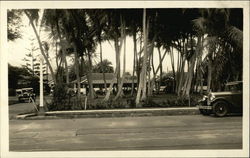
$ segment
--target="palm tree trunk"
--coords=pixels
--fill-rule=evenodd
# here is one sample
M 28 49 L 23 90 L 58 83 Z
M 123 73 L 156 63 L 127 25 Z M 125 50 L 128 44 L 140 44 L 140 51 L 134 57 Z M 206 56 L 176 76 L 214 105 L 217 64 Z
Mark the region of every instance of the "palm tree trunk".
M 89 86 L 89 94 L 88 94 L 91 99 L 94 99 L 95 95 L 94 88 L 93 88 L 92 73 L 92 61 L 90 52 L 88 51 L 87 55 L 88 54 L 89 69 L 90 68 L 87 75 L 87 78 Z
M 80 82 L 79 67 L 79 62 L 78 58 L 77 49 L 75 43 L 73 43 L 74 51 L 74 53 L 75 63 L 74 63 L 76 75 L 77 85 L 77 96 L 80 97 L 80 96 L 81 92 L 80 94 L 81 86 Z
M 63 58 L 62 56 L 63 60 L 63 61 L 65 65 L 66 80 L 67 85 L 69 82 L 69 75 L 67 62 L 66 57 L 66 50 L 64 45 L 63 42 L 60 29 L 59 26 L 58 22 L 57 20 L 56 26 L 60 42 L 60 45 L 62 50 Z
M 152 91 L 153 91 L 153 89 L 157 86 L 155 77 L 156 75 L 156 73 L 154 65 L 154 59 L 153 61 L 154 57 L 154 55 L 152 52 L 151 63 L 151 64 L 153 72 L 152 85 Z M 153 93 L 153 92 L 152 92 L 152 93 Z
M 65 67 L 66 79 L 66 83 L 69 84 L 69 74 L 67 61 L 65 53 L 64 55 L 64 59 Z
M 197 55 L 201 50 L 202 52 L 201 36 L 198 37 L 197 46 L 195 52 L 191 58 L 190 63 L 188 74 L 187 78 L 186 82 L 187 81 L 186 83 L 184 95 L 187 97 L 189 97 L 190 93 L 191 85 L 193 80 L 194 68 L 197 56 Z
M 114 84 L 117 80 L 118 66 L 119 65 L 116 65 L 115 72 L 112 80 L 109 86 L 109 88 L 107 92 L 105 97 L 104 97 L 103 101 L 108 101 L 110 97 L 111 93 L 113 89 Z M 119 49 L 118 47 L 118 51 L 121 51 Z M 117 51 L 116 54 L 117 55 L 118 55 Z M 120 60 L 117 61 L 120 62 Z
M 160 65 L 158 65 L 157 69 L 156 69 L 152 80 L 155 80 L 157 74 L 160 69 Z M 162 60 L 158 62 L 163 62 L 164 59 L 167 53 L 167 51 L 166 49 L 161 59 Z
M 175 63 L 173 51 L 173 47 L 171 47 L 170 53 L 171 63 L 173 75 L 174 80 L 173 83 L 173 87 L 172 92 L 176 91 L 175 90 L 175 88 L 176 84 L 175 86 L 176 80 L 176 74 L 175 69 L 175 65 L 174 61 Z
M 56 41 L 56 46 L 54 47 L 56 47 L 55 51 L 56 57 L 56 63 L 57 69 L 59 67 L 58 58 L 58 54 L 57 43 Z
M 183 58 L 185 57 L 181 56 L 182 60 L 181 58 L 182 62 L 181 60 L 180 74 L 179 78 L 180 77 L 179 79 L 178 88 L 178 89 L 177 93 L 179 97 L 181 94 L 181 93 L 183 86 L 183 78 L 185 74 L 184 71 L 185 64 L 185 60 Z
M 139 105 L 141 99 L 142 87 L 145 84 L 143 83 L 145 79 L 144 80 L 146 72 L 147 55 L 147 40 L 146 33 L 147 35 L 146 30 L 146 10 L 144 7 L 143 14 L 143 29 L 144 45 L 144 51 L 143 62 L 142 69 L 140 75 L 140 81 L 137 93 L 136 100 L 136 105 L 137 107 L 141 107 L 140 103 Z
M 148 44 L 148 40 L 147 37 L 148 39 L 149 25 L 149 20 L 147 20 L 147 26 L 145 28 L 145 36 L 144 41 L 145 39 L 144 45 L 145 43 L 144 48 L 145 48 L 144 51 L 144 55 L 145 57 L 143 62 L 144 66 L 143 64 L 144 67 L 141 69 L 144 69 L 143 80 L 142 95 L 141 99 L 142 101 L 146 100 L 147 96 L 147 73 L 148 63 L 148 59 L 149 53 L 147 48 Z M 153 49 L 154 45 L 154 39 L 151 46 Z M 146 14 L 146 9 L 145 12 Z M 154 38 L 155 40 L 155 37 Z
M 201 72 L 200 75 L 200 88 L 201 86 L 200 94 L 203 94 L 203 76 Z
M 211 88 L 212 73 L 212 63 L 211 59 L 209 59 L 208 64 L 208 70 L 207 83 L 207 93 L 209 93 Z
M 145 99 L 146 97 L 146 77 L 147 61 L 148 57 L 147 52 L 147 35 L 146 18 L 146 10 L 144 7 L 143 12 L 143 35 L 144 41 L 143 39 L 144 43 L 144 53 L 143 58 L 142 69 L 140 75 L 140 81 L 136 97 L 136 105 L 137 107 L 141 107 L 140 103 L 141 99 Z M 141 96 L 142 94 L 142 98 Z
M 149 48 L 148 55 L 149 53 L 149 58 L 148 62 L 149 60 L 148 66 L 150 66 L 150 62 L 152 59 L 150 58 L 153 58 L 154 48 L 154 44 L 156 37 L 156 35 L 155 35 L 150 43 L 151 43 Z M 148 95 L 151 96 L 152 96 L 152 85 L 151 81 L 153 81 L 155 80 L 154 78 L 151 80 L 151 69 L 150 67 L 149 70 L 147 66 L 148 73 Z M 162 60 L 160 60 L 161 65 L 162 64 Z
M 136 41 L 137 43 L 136 38 L 136 32 L 134 29 L 133 36 L 134 50 L 134 55 L 133 66 L 132 81 L 132 85 L 131 96 L 133 96 L 134 92 L 135 85 L 134 81 L 136 68 L 138 66 L 137 63 L 137 45 Z M 138 84 L 138 81 L 137 82 Z
M 114 76 L 109 86 L 109 88 L 103 100 L 104 101 L 108 101 L 110 97 L 111 93 L 112 90 L 115 82 L 116 82 L 117 70 L 116 68 L 114 75 Z
M 116 100 L 121 96 L 122 92 L 123 85 L 125 77 L 125 74 L 126 70 L 125 72 L 126 66 L 126 35 L 125 30 L 125 26 L 126 25 L 122 26 L 122 33 L 121 38 L 124 38 L 123 43 L 124 41 L 124 52 L 123 56 L 124 54 L 123 59 L 123 75 L 121 81 L 121 82 L 118 86 L 118 93 L 117 93 L 115 98 L 113 99 Z
M 42 46 L 42 43 L 39 36 L 35 26 L 33 22 L 31 17 L 30 16 L 27 11 L 24 11 L 29 20 L 34 32 L 38 42 L 40 50 L 46 62 L 46 63 L 49 67 L 51 74 L 55 84 L 56 84 L 56 78 L 54 72 L 50 63 L 48 59 L 47 57 L 46 59 L 46 55 Z
M 187 97 L 189 97 L 190 93 L 190 90 L 193 78 L 193 72 L 194 74 L 193 70 L 194 72 L 195 59 L 191 59 L 193 60 L 190 64 L 189 70 L 187 78 L 187 82 L 185 90 L 185 94 L 183 94 Z
M 103 64 L 102 53 L 102 46 L 101 41 L 99 41 L 100 49 L 100 56 L 101 64 L 101 68 L 103 76 L 104 85 L 105 91 L 106 94 L 107 92 L 107 85 L 105 73 L 103 68 Z
M 116 61 L 117 73 L 117 77 L 116 75 L 117 79 L 117 85 L 119 85 L 120 81 L 120 53 L 119 48 L 120 50 L 119 45 L 118 39 L 115 39 L 114 43 L 115 43 L 116 57 Z
M 141 58 L 143 50 L 144 50 L 142 46 L 142 37 L 143 39 L 142 35 L 143 36 L 141 32 L 140 41 L 140 50 L 138 54 L 139 56 L 137 59 L 137 71 L 136 69 L 137 75 L 137 91 L 138 91 L 140 80 L 140 74 L 141 62 Z
M 111 83 L 110 84 L 109 88 L 106 94 L 106 95 L 103 100 L 106 101 L 108 101 L 110 97 L 111 93 L 111 92 L 113 89 L 113 87 L 116 80 L 118 84 L 118 72 L 120 75 L 120 53 L 123 42 L 123 38 L 120 38 L 120 45 L 117 43 L 119 43 L 118 38 L 115 38 L 114 41 L 115 48 L 116 60 L 116 66 L 114 76 Z
M 151 72 L 150 74 L 151 70 L 150 72 L 151 69 L 149 69 L 148 72 L 148 86 L 147 84 L 148 88 L 148 96 L 152 96 L 152 89 L 151 86 L 152 88 L 151 79 Z M 152 55 L 152 53 L 149 58 L 149 61 L 151 61 Z M 150 64 L 149 63 L 149 65 L 150 65 Z
M 162 80 L 162 70 L 163 72 L 162 67 L 162 62 L 159 63 L 160 69 L 160 73 L 159 84 L 157 90 L 158 95 L 159 93 Z M 163 61 L 160 59 L 162 58 L 161 55 L 160 47 L 156 48 L 158 49 L 159 59 L 159 61 Z
M 178 52 L 177 67 L 176 80 L 175 91 L 178 95 L 179 83 L 180 77 L 180 73 L 181 67 L 180 69 L 181 65 L 181 51 L 180 53 L 181 48 Z M 179 48 L 180 46 L 180 44 L 178 43 Z

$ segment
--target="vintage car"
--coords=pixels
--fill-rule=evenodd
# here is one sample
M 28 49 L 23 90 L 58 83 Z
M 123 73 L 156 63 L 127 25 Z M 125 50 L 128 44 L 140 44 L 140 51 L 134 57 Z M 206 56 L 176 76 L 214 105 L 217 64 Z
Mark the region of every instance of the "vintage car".
M 242 102 L 242 81 L 237 81 L 233 82 L 230 82 L 225 85 L 225 90 L 221 92 L 211 92 L 206 96 L 203 97 L 203 98 L 199 103 L 198 107 L 201 113 L 201 114 L 206 115 L 214 114 L 217 116 L 221 117 L 226 115 L 230 113 L 242 113 L 242 107 L 243 109 Z
M 33 99 L 35 101 L 36 96 L 34 92 L 33 94 L 33 88 L 24 88 L 20 89 L 16 89 L 16 95 L 18 98 L 19 102 L 23 102 L 27 101 L 31 102 L 32 100 L 30 99 Z

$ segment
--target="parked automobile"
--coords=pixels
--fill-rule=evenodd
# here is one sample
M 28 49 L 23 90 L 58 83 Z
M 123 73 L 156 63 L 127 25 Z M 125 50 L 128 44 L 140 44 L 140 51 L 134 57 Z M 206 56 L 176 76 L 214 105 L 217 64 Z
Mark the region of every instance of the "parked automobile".
M 203 98 L 199 103 L 198 107 L 201 113 L 201 114 L 206 115 L 214 114 L 217 116 L 221 117 L 226 115 L 230 113 L 242 113 L 242 107 L 243 109 L 242 100 L 242 81 L 237 81 L 233 82 L 230 82 L 225 85 L 225 90 L 221 92 L 211 92 L 207 95 L 203 97 Z
M 33 88 L 24 88 L 20 89 L 16 89 L 16 95 L 18 98 L 19 102 L 23 102 L 27 101 L 31 102 L 32 101 L 31 98 L 35 101 L 36 97 L 36 95 L 37 94 L 33 93 Z

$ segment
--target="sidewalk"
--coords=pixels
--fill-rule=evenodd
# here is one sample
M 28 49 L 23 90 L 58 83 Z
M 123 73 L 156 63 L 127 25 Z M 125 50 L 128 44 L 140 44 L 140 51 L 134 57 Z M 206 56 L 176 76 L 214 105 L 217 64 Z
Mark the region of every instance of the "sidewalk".
M 180 108 L 150 108 L 130 109 L 122 109 L 102 110 L 86 110 L 66 111 L 51 111 L 47 112 L 46 111 L 44 115 L 36 115 L 34 112 L 33 114 L 17 115 L 16 119 L 47 119 L 68 118 L 91 118 L 112 117 L 129 117 L 150 116 L 160 116 L 181 115 L 192 115 L 199 114 L 199 110 L 195 107 L 182 107 Z

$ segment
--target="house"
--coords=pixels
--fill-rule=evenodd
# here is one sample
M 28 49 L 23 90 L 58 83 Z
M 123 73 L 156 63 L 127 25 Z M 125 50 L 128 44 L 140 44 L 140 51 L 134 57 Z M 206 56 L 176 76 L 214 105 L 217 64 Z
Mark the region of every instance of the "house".
M 103 73 L 92 73 L 92 83 L 95 91 L 104 91 L 104 80 Z M 123 87 L 124 90 L 131 90 L 133 81 L 132 78 L 132 76 L 128 75 L 126 75 L 124 80 Z M 80 84 L 81 82 L 81 93 L 86 94 L 88 90 L 88 82 L 86 74 L 85 76 L 81 77 Z M 105 73 L 105 78 L 107 86 L 108 88 L 112 82 L 113 78 L 116 78 L 114 73 Z M 74 86 L 74 90 L 76 93 L 77 87 L 77 82 L 76 80 L 72 81 L 72 82 Z M 117 88 L 117 80 L 116 80 L 113 87 L 115 91 Z M 136 88 L 137 84 L 137 78 L 135 78 L 134 81 L 134 85 Z

